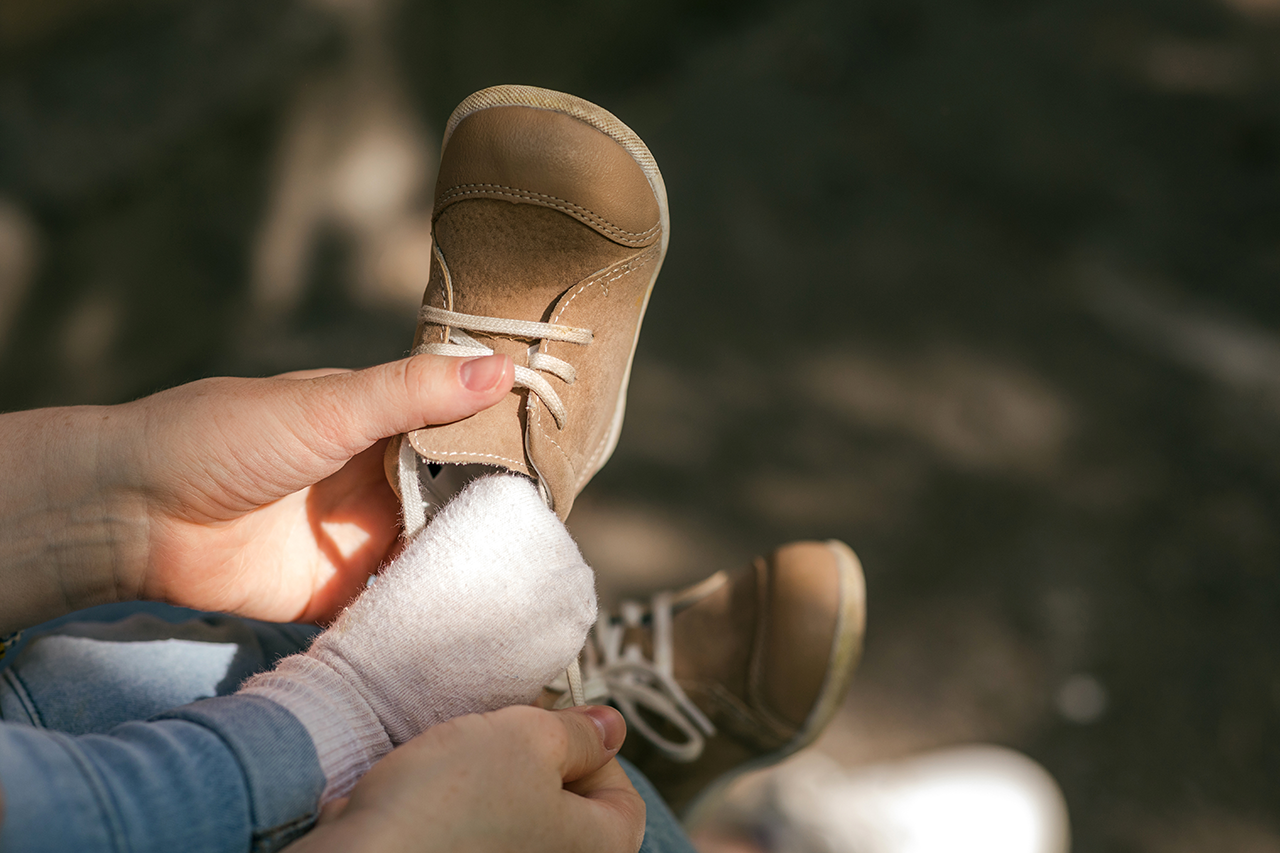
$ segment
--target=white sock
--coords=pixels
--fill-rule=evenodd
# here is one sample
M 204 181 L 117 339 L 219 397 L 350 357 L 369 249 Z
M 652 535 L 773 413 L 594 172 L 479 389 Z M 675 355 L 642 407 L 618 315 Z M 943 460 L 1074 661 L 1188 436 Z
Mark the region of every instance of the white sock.
M 597 612 L 593 575 L 563 524 L 546 506 L 530 479 L 505 473 L 475 481 L 446 506 L 381 575 L 303 654 L 282 660 L 273 671 L 253 677 L 241 691 L 270 698 L 293 712 L 312 734 L 327 780 L 325 800 L 344 795 L 373 763 L 392 748 L 437 723 L 459 715 L 532 702 L 545 684 L 562 672 L 581 650 Z

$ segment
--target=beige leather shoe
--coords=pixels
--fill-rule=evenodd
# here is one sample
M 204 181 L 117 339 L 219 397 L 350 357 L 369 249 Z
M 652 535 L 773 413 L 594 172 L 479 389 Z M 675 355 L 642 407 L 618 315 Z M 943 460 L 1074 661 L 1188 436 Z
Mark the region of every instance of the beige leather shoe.
M 738 774 L 772 764 L 813 742 L 839 709 L 860 655 L 865 623 L 865 588 L 860 564 L 849 546 L 834 541 L 790 543 L 737 574 L 721 572 L 679 593 L 659 593 L 648 608 L 633 602 L 624 603 L 617 617 L 601 616 L 583 661 L 587 702 L 612 701 L 628 719 L 629 733 L 621 753 L 638 766 L 687 825 L 693 825 Z
M 538 479 L 545 500 L 564 519 L 578 493 L 613 453 L 621 429 L 630 370 L 641 322 L 667 246 L 668 218 L 665 189 L 654 159 L 640 138 L 606 110 L 571 95 L 525 86 L 500 86 L 473 94 L 455 110 L 446 127 L 433 214 L 434 259 L 415 340 L 415 351 L 459 356 L 501 352 L 514 357 L 517 386 L 505 401 L 462 422 L 412 431 L 407 437 L 419 457 L 430 464 L 428 480 L 444 465 L 481 465 L 518 472 Z M 388 453 L 388 475 L 407 458 L 396 444 Z M 400 491 L 402 472 L 390 477 Z

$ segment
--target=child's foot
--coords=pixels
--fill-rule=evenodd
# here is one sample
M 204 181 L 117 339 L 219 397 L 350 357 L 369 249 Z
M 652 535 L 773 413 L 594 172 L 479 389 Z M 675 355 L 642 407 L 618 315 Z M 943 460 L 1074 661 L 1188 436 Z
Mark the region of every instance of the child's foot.
M 516 388 L 507 400 L 460 423 L 420 429 L 407 434 L 414 453 L 394 443 L 387 457 L 390 479 L 401 493 L 425 483 L 426 516 L 476 470 L 459 472 L 440 466 L 485 466 L 535 477 L 543 498 L 563 520 L 579 491 L 612 454 L 621 428 L 631 362 L 645 309 L 665 252 L 668 230 L 665 189 L 655 162 L 641 139 L 606 110 L 570 95 L 524 86 L 499 86 L 472 95 L 455 110 L 447 125 L 435 197 L 433 263 L 415 340 L 415 352 L 463 356 L 499 352 L 510 354 L 516 363 Z M 406 500 L 406 529 L 422 522 Z M 416 478 L 404 469 L 422 469 Z
M 433 725 L 461 715 L 532 702 L 544 684 L 576 659 L 596 614 L 594 576 L 562 523 L 547 507 L 527 478 L 496 476 L 477 480 L 452 501 L 302 655 L 285 658 L 270 672 L 252 677 L 245 690 L 287 707 L 310 732 L 328 781 L 327 798 L 342 796 L 379 757 Z

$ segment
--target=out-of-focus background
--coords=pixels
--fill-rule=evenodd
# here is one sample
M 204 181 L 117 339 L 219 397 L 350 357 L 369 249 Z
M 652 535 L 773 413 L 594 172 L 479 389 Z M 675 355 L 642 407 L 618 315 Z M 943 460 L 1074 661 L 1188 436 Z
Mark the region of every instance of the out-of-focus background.
M 846 768 L 974 741 L 1012 746 L 1044 765 L 1067 796 L 1074 851 L 1280 851 L 1280 155 L 1280 0 L 702 0 L 514 2 L 503 0 L 7 0 L 0 4 L 0 408 L 123 401 L 203 375 L 373 364 L 407 352 L 429 260 L 431 190 L 440 133 L 451 107 L 476 88 L 513 81 L 567 90 L 607 106 L 642 135 L 660 162 L 671 197 L 672 243 L 637 353 L 627 424 L 614 460 L 583 493 L 570 522 L 610 598 L 687 582 L 798 537 L 841 537 L 865 562 L 870 609 L 865 661 L 846 706 L 818 748 Z

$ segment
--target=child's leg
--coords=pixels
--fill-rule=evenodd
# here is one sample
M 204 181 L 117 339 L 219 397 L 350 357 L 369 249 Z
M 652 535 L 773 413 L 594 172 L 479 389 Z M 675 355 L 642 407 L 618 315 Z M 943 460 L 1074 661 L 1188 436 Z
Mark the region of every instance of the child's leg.
M 143 720 L 172 708 L 206 698 L 231 694 L 251 675 L 270 669 L 279 659 L 303 651 L 320 629 L 309 626 L 265 623 L 217 614 L 202 614 L 147 602 L 83 613 L 81 619 L 62 620 L 55 626 L 31 629 L 26 644 L 0 673 L 0 719 L 72 734 L 103 733 L 126 721 Z
M 0 674 L 0 720 L 77 735 L 107 732 L 121 723 L 145 719 L 201 699 L 232 694 L 257 673 L 251 691 L 282 704 L 307 725 L 335 791 L 348 786 L 383 753 L 431 725 L 462 714 L 531 701 L 545 684 L 576 656 L 595 617 L 594 579 L 565 529 L 526 478 L 502 474 L 473 484 L 302 657 L 319 631 L 306 626 L 269 624 L 214 614 L 176 624 L 144 611 L 114 622 L 67 622 L 40 636 L 39 628 Z M 279 671 L 266 672 L 292 654 Z
M 314 821 L 325 780 L 307 731 L 287 710 L 259 698 L 232 696 L 208 699 L 182 707 L 150 721 L 124 723 L 107 733 L 75 736 L 27 725 L 0 721 L 0 785 L 5 800 L 0 831 L 0 850 L 162 853 L 169 851 L 274 851 L 307 830 Z
M 477 482 L 448 506 L 355 604 L 302 655 L 291 656 L 232 696 L 205 700 L 100 734 L 73 736 L 25 725 L 0 722 L 0 779 L 8 812 L 0 829 L 0 848 L 26 849 L 34 839 L 55 839 L 53 849 L 213 850 L 208 843 L 251 837 L 259 849 L 272 849 L 310 824 L 322 791 L 337 797 L 393 745 L 448 717 L 531 700 L 580 650 L 596 612 L 592 576 L 565 529 L 528 479 L 500 475 Z M 159 641 L 204 656 L 193 690 L 224 690 L 237 680 L 236 651 L 249 643 L 243 623 L 215 621 L 187 636 Z M 36 671 L 41 645 L 87 648 L 102 638 L 63 634 L 33 644 L 29 661 L 13 672 Z M 149 652 L 164 652 L 153 636 L 174 629 L 141 619 L 132 625 L 133 638 L 150 630 Z M 72 690 L 95 722 L 95 691 Z M 130 665 L 127 678 L 146 682 L 155 673 Z M 269 641 L 253 663 L 271 655 Z M 229 640 L 203 644 L 193 637 Z

